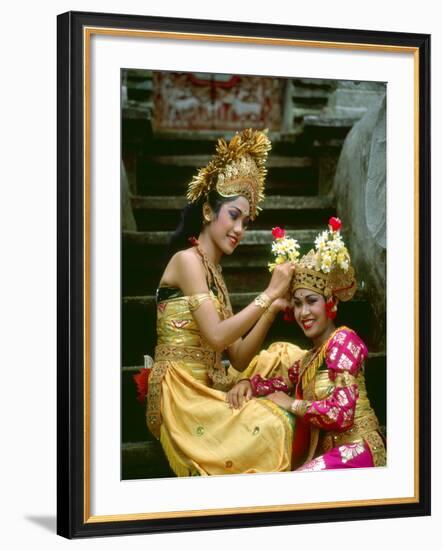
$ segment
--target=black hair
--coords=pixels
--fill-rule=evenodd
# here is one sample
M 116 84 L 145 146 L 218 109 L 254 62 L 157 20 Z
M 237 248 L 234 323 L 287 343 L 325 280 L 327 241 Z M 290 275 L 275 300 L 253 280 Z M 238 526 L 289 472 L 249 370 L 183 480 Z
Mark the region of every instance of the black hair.
M 171 257 L 177 252 L 191 246 L 189 240 L 193 237 L 197 238 L 201 231 L 203 224 L 203 205 L 207 202 L 210 206 L 216 218 L 222 205 L 238 198 L 238 196 L 224 197 L 215 191 L 211 191 L 206 197 L 202 197 L 192 203 L 188 203 L 181 212 L 181 218 L 179 223 L 171 237 L 166 252 L 164 265 L 166 266 Z

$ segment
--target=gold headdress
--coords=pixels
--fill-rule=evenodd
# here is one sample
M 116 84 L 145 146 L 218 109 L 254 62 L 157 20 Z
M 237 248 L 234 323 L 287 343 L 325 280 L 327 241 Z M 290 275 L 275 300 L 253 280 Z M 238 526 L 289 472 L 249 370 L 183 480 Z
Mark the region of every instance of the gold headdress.
M 230 197 L 238 195 L 244 196 L 248 200 L 250 207 L 250 216 L 253 221 L 260 209 L 258 205 L 264 198 L 264 182 L 267 171 L 265 167 L 266 158 L 271 147 L 270 141 L 265 132 L 249 128 L 235 135 L 228 144 L 224 139 L 219 139 L 216 148 L 216 153 L 208 165 L 200 169 L 189 185 L 187 196 L 188 202 L 194 202 L 214 190 L 224 197 Z
M 301 288 L 306 288 L 322 294 L 328 299 L 335 295 L 340 301 L 348 301 L 355 295 L 357 284 L 349 253 L 340 235 L 341 222 L 338 217 L 329 219 L 329 229 L 322 232 L 315 240 L 315 249 L 311 250 L 298 261 L 291 287 L 292 293 Z

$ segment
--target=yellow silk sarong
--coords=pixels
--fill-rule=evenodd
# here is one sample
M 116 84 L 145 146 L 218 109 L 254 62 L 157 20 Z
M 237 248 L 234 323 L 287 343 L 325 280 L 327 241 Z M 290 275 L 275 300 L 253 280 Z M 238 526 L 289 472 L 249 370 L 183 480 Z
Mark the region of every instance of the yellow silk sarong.
M 197 325 L 189 308 L 188 297 L 180 296 L 159 302 L 157 326 L 158 338 L 157 355 L 149 380 L 147 423 L 150 430 L 160 440 L 173 471 L 179 476 L 288 471 L 291 467 L 291 451 L 294 425 L 292 416 L 269 400 L 254 397 L 239 410 L 230 408 L 226 402 L 226 392 L 215 388 L 216 382 L 224 376 L 227 387 L 233 385 L 235 380 L 259 373 L 264 377 L 286 375 L 288 368 L 305 353 L 296 346 L 286 343 L 277 343 L 256 356 L 244 373 L 239 373 L 230 367 L 227 376 L 217 356 L 202 339 Z M 218 309 L 219 305 L 215 296 L 211 292 L 211 297 Z

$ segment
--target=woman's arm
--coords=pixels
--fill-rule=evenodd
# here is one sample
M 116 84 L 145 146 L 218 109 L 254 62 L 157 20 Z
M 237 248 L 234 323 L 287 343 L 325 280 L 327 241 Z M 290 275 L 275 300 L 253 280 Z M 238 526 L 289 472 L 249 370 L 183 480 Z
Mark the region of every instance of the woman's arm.
M 274 301 L 266 312 L 261 317 L 246 336 L 239 339 L 230 346 L 227 351 L 232 366 L 239 371 L 243 371 L 249 364 L 260 348 L 272 324 L 279 312 L 285 310 L 286 307 L 290 307 L 290 303 L 285 298 L 279 298 Z
M 292 412 L 308 421 L 315 426 L 325 430 L 340 431 L 348 430 L 353 424 L 357 400 L 359 395 L 357 382 L 355 378 L 350 375 L 346 380 L 338 379 L 335 380 L 335 386 L 327 398 L 315 401 L 297 400 L 291 405 Z
M 350 428 L 353 424 L 357 400 L 359 395 L 357 377 L 368 352 L 364 343 L 355 332 L 347 328 L 343 328 L 335 333 L 327 348 L 325 359 L 330 380 L 333 385 L 328 396 L 322 400 L 307 402 L 302 401 L 298 404 L 293 404 L 294 410 L 298 409 L 300 415 L 317 427 L 327 430 L 342 431 Z
M 299 399 L 295 399 L 280 391 L 271 394 L 266 397 L 278 405 L 299 417 L 302 417 L 313 425 L 325 430 L 343 431 L 349 428 L 353 425 L 356 406 L 358 395 L 358 386 L 355 378 L 350 375 L 344 379 L 341 374 L 335 380 L 329 394 L 325 399 L 312 401 Z
M 267 397 L 274 402 L 306 420 L 315 426 L 325 430 L 344 431 L 353 425 L 357 400 L 359 396 L 357 378 L 358 373 L 367 354 L 367 350 L 362 340 L 352 331 L 345 329 L 337 333 L 329 344 L 325 358 L 331 383 L 329 394 L 324 399 L 311 401 L 291 398 L 279 392 Z
M 248 332 L 263 315 L 264 309 L 253 302 L 238 313 L 227 319 L 221 320 L 215 307 L 211 300 L 204 300 L 193 313 L 194 318 L 198 325 L 203 337 L 214 350 L 221 352 L 230 346 Z M 168 286 L 178 286 L 186 296 L 210 292 L 206 281 L 204 268 L 199 257 L 191 248 L 177 253 L 172 259 L 163 277 L 163 282 L 167 282 Z M 294 271 L 294 267 L 290 262 L 276 267 L 265 293 L 272 303 L 287 292 Z M 268 321 L 263 320 L 262 329 Z
M 358 385 L 355 383 L 347 386 L 341 385 L 336 385 L 327 398 L 315 401 L 310 401 L 302 399 L 294 399 L 281 391 L 271 394 L 266 397 L 281 407 L 306 420 L 315 426 L 324 430 L 345 431 L 353 425 L 357 399 L 358 399 Z

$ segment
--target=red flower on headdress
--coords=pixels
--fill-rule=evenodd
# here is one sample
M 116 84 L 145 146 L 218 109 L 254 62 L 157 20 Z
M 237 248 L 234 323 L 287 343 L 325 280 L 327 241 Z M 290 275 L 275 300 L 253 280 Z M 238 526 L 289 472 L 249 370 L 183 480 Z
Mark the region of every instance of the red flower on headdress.
M 286 233 L 285 230 L 285 229 L 278 227 L 274 227 L 272 230 L 272 234 L 275 239 L 280 239 L 284 238 Z
M 146 368 L 142 368 L 139 372 L 133 375 L 133 379 L 136 385 L 137 393 L 137 400 L 142 404 L 144 404 L 148 391 L 148 381 L 151 369 Z
M 340 219 L 336 217 L 331 217 L 329 220 L 329 224 L 330 230 L 335 231 L 337 231 L 341 229 L 342 223 Z
M 326 300 L 325 305 L 326 315 L 329 319 L 333 320 L 336 318 L 337 312 L 337 307 L 333 297 L 330 297 Z

